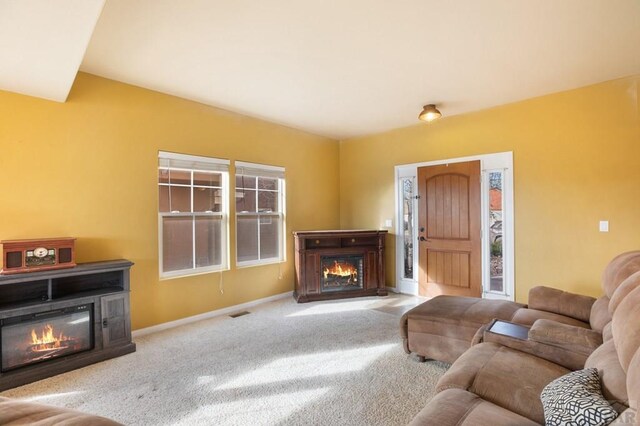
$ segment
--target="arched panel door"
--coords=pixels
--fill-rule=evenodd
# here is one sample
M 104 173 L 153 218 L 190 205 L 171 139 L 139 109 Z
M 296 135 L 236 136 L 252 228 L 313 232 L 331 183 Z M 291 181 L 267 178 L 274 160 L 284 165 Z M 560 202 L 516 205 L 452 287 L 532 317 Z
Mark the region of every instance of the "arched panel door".
M 455 295 L 478 297 L 482 296 L 481 234 L 480 161 L 471 161 L 418 168 L 419 209 L 419 292 L 420 296 Z

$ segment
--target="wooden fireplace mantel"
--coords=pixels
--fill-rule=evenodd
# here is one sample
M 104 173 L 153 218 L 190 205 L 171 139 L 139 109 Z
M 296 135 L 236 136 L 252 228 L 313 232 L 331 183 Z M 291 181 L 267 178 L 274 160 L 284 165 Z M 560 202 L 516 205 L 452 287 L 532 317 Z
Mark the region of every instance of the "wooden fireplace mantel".
M 294 297 L 300 303 L 311 301 L 375 295 L 386 296 L 387 292 L 385 285 L 385 263 L 384 252 L 387 230 L 322 230 L 318 231 L 304 231 L 294 232 L 296 282 Z M 361 277 L 361 287 L 343 291 L 323 291 L 321 266 L 323 258 L 340 256 L 355 257 L 363 256 L 363 277 Z

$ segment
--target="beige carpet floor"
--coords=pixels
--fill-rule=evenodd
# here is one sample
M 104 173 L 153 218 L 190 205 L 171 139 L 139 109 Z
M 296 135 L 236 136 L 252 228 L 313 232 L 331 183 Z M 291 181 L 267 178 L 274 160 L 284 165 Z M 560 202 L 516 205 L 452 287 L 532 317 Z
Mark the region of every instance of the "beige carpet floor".
M 235 318 L 224 316 L 137 338 L 138 352 L 4 392 L 0 395 L 77 409 L 105 416 L 129 425 L 406 425 L 433 395 L 435 383 L 447 368 L 446 364 L 434 362 L 419 363 L 403 352 L 398 325 L 401 314 L 419 302 L 416 298 L 393 295 L 383 298 L 365 298 L 297 304 L 290 298 L 264 304 L 249 310 L 251 314 Z

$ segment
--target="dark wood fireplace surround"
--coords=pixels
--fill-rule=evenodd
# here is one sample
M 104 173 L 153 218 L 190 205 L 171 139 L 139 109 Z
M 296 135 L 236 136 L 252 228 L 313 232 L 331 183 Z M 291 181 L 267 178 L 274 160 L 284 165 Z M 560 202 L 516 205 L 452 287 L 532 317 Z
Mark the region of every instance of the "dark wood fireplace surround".
M 129 353 L 134 352 L 136 347 L 131 338 L 129 299 L 130 284 L 129 279 L 130 267 L 134 264 L 126 260 L 109 261 L 80 264 L 72 269 L 46 271 L 0 276 L 0 321 L 32 314 L 48 315 L 54 311 L 81 305 L 87 305 L 92 307 L 94 345 L 92 349 L 29 365 L 0 373 L 0 391 L 8 389 L 79 368 L 97 362 Z
M 386 231 L 376 230 L 331 230 L 329 231 L 314 231 L 294 232 L 296 282 L 294 297 L 298 303 L 322 300 L 364 296 L 386 296 L 387 292 L 385 284 L 385 261 L 384 254 Z M 364 260 L 364 275 L 361 288 L 342 291 L 322 291 L 322 278 L 321 263 L 323 256 L 341 256 L 362 255 Z

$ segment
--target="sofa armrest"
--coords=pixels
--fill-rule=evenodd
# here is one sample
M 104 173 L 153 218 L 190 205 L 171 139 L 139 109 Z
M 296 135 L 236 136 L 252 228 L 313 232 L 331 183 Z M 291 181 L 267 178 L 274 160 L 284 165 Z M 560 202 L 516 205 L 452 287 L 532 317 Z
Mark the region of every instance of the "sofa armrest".
M 587 358 L 599 345 L 597 341 L 602 342 L 602 337 L 597 332 L 579 327 L 562 324 L 549 320 L 537 320 L 529 330 L 526 338 L 517 337 L 492 331 L 491 326 L 484 331 L 483 342 L 498 344 L 513 349 L 533 355 L 564 367 L 570 370 L 578 370 L 583 368 Z M 536 328 L 532 338 L 532 329 Z
M 562 315 L 577 319 L 584 322 L 589 323 L 590 318 L 591 308 L 596 299 L 589 296 L 580 295 L 544 286 L 535 286 L 529 292 L 528 308 L 533 309 L 540 310 Z
M 592 330 L 568 325 L 545 319 L 538 319 L 532 326 L 529 331 L 529 340 L 548 345 L 564 348 L 573 352 L 582 353 L 589 355 L 599 346 L 604 342 L 601 334 Z

